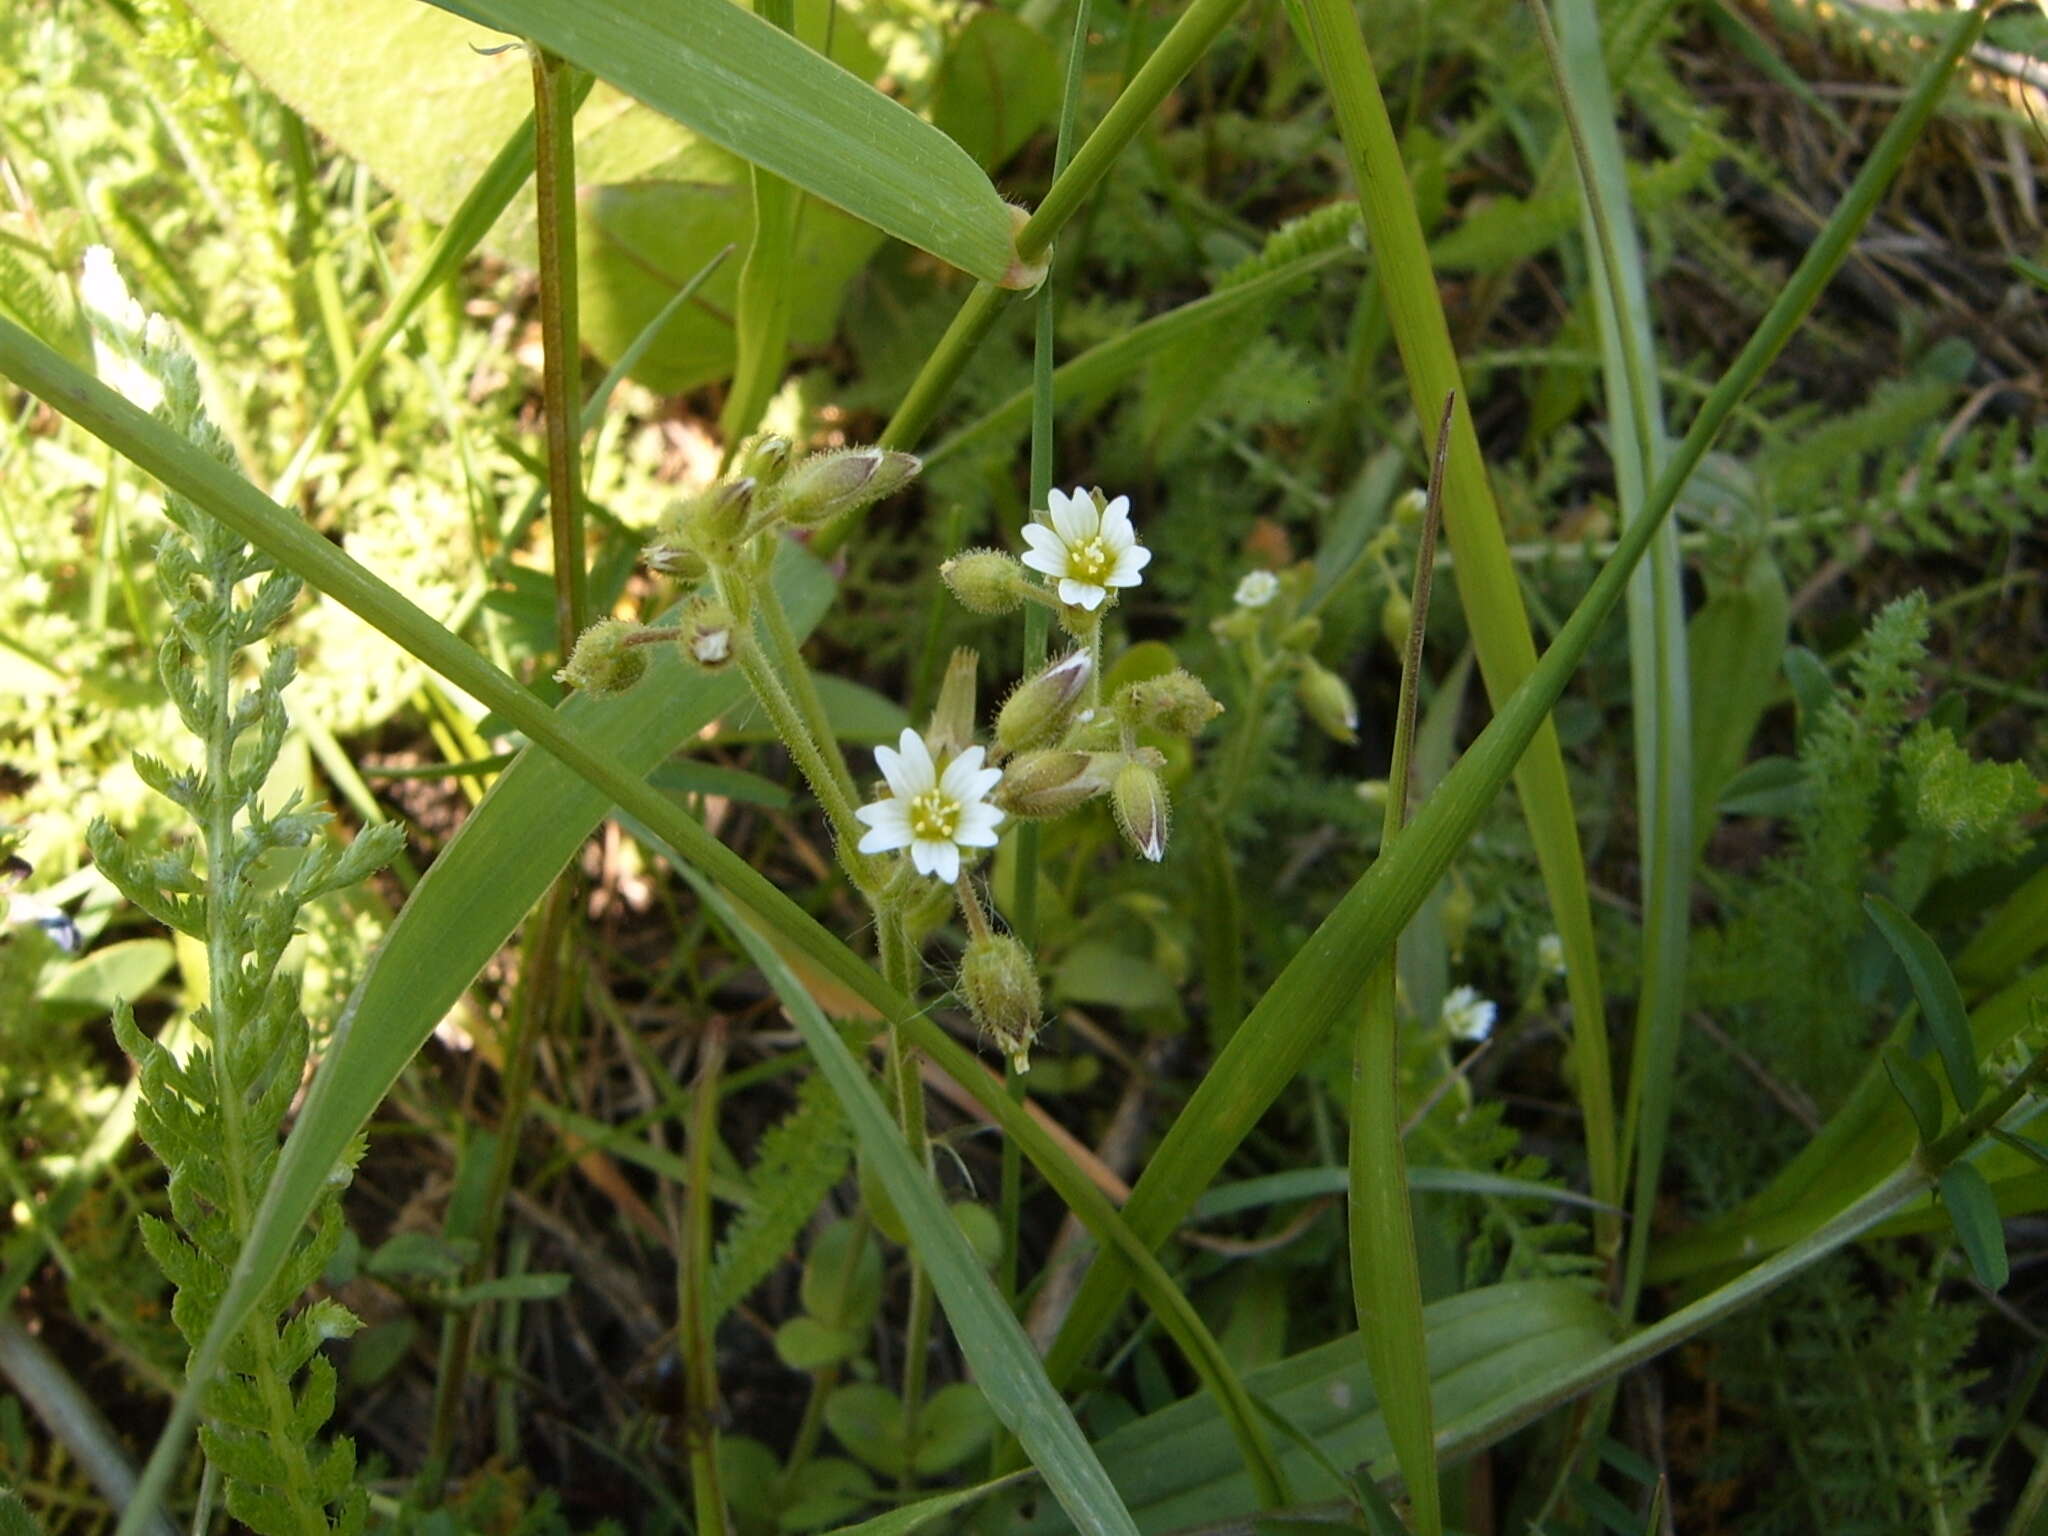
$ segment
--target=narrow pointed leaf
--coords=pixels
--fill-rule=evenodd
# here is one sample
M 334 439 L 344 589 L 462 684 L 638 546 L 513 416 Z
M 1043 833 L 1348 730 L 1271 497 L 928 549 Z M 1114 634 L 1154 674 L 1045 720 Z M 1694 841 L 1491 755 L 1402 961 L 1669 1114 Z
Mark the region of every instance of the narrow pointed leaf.
M 1884 1066 L 1897 1094 L 1913 1118 L 1922 1144 L 1934 1141 L 1940 1135 L 1942 1120 L 1941 1101 L 1938 1086 L 1928 1071 L 1902 1050 L 1892 1048 L 1884 1054 Z
M 1940 1194 L 1959 1241 L 1980 1284 L 1995 1292 L 2001 1290 L 2009 1278 L 2010 1270 L 1998 1206 L 1989 1183 L 1974 1165 L 1961 1161 L 1942 1173 L 1939 1183 Z
M 1865 897 L 1864 907 L 1906 970 L 1959 1109 L 1967 1113 L 1982 1093 L 1975 1046 L 1961 993 L 1947 964 L 1936 945 L 1903 910 L 1874 893 Z

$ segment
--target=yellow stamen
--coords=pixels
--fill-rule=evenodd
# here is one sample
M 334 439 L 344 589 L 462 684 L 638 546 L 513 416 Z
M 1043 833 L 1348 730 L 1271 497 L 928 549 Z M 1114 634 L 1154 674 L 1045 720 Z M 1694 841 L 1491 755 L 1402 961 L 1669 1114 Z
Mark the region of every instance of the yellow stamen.
M 1067 558 L 1067 574 L 1070 579 L 1099 586 L 1114 571 L 1116 560 L 1103 535 L 1095 534 L 1082 539 L 1069 547 Z
M 935 786 L 913 797 L 909 803 L 907 812 L 910 829 L 916 840 L 952 841 L 958 826 L 961 808 L 958 802 Z

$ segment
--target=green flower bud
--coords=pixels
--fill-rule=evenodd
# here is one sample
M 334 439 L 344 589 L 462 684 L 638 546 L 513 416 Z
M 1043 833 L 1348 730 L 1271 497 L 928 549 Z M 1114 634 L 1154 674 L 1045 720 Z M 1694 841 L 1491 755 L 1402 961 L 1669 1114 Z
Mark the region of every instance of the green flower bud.
M 950 558 L 940 566 L 940 575 L 963 606 L 976 613 L 998 615 L 1014 612 L 1026 602 L 1029 582 L 1020 563 L 1008 554 L 994 549 L 976 549 Z
M 990 1035 L 1020 1074 L 1029 1070 L 1029 1049 L 1043 1017 L 1037 969 L 1021 943 L 1008 935 L 986 933 L 969 941 L 963 955 L 957 988 L 977 1024 Z
M 1380 613 L 1380 624 L 1382 637 L 1397 656 L 1406 656 L 1413 619 L 1413 605 L 1407 595 L 1398 591 L 1389 591 Z
M 686 501 L 677 515 L 677 525 L 688 545 L 700 553 L 709 554 L 726 549 L 745 532 L 757 483 L 752 479 L 743 477 L 711 487 Z
M 650 569 L 691 584 L 701 581 L 708 572 L 708 566 L 702 557 L 684 543 L 665 538 L 658 538 L 644 547 L 641 561 Z
M 1323 626 L 1319 618 L 1311 616 L 1296 620 L 1281 633 L 1280 643 L 1285 649 L 1299 653 L 1305 653 L 1313 649 L 1321 638 Z
M 1122 761 L 1121 754 L 1101 754 L 1068 750 L 1043 750 L 1023 753 L 1010 760 L 990 800 L 1007 813 L 1020 819 L 1049 819 L 1070 812 L 1110 787 L 1116 764 Z
M 1427 491 L 1419 487 L 1412 487 L 1395 499 L 1392 510 L 1395 521 L 1401 526 L 1412 527 L 1419 525 L 1427 511 L 1428 501 Z
M 709 597 L 697 597 L 684 606 L 678 632 L 678 646 L 685 660 L 703 671 L 717 671 L 729 664 L 732 658 L 734 641 L 734 617 L 724 603 Z
M 632 639 L 643 631 L 642 625 L 618 619 L 605 619 L 589 626 L 580 634 L 569 662 L 554 674 L 557 680 L 595 697 L 609 697 L 624 693 L 638 683 L 647 671 L 650 659 L 647 647 L 633 644 Z
M 1384 811 L 1390 799 L 1390 789 L 1388 781 L 1384 779 L 1374 779 L 1359 782 L 1355 787 L 1355 792 L 1363 803 L 1370 809 Z
M 871 447 L 834 450 L 812 456 L 790 469 L 780 485 L 776 511 L 787 521 L 797 526 L 812 526 L 869 505 L 903 488 L 921 472 L 921 461 L 912 455 Z
M 1193 739 L 1223 710 L 1201 681 L 1181 668 L 1169 673 L 1127 685 L 1119 694 L 1116 710 L 1119 719 L 1134 728 L 1149 727 L 1177 737 Z
M 1218 638 L 1233 641 L 1249 640 L 1259 632 L 1264 616 L 1263 610 L 1239 606 L 1235 606 L 1227 613 L 1211 621 L 1209 628 Z
M 1295 686 L 1299 702 L 1314 723 L 1328 735 L 1339 742 L 1348 743 L 1356 741 L 1357 707 L 1350 689 L 1338 675 L 1305 657 Z
M 951 657 L 930 722 L 924 734 L 926 744 L 936 761 L 944 761 L 972 745 L 975 723 L 976 691 L 981 658 L 977 651 L 963 647 L 955 650 Z
M 1170 820 L 1170 803 L 1158 771 L 1134 755 L 1126 760 L 1117 773 L 1112 788 L 1112 806 L 1120 829 L 1135 851 L 1147 860 L 1158 862 L 1163 859 Z
M 1077 648 L 1020 684 L 1010 695 L 998 715 L 995 727 L 996 740 L 1005 752 L 1018 752 L 1051 742 L 1063 733 L 1093 673 L 1093 659 L 1087 650 Z
M 793 452 L 793 445 L 787 437 L 777 433 L 761 433 L 747 440 L 741 447 L 734 461 L 739 474 L 755 481 L 760 488 L 774 488 L 788 468 Z

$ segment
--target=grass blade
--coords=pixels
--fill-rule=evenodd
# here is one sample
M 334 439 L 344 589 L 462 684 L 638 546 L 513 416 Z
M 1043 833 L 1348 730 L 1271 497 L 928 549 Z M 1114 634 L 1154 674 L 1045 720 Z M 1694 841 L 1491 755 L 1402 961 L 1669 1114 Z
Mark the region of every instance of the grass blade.
M 1691 876 L 1693 863 L 1690 682 L 1677 529 L 1666 522 L 1631 582 L 1627 602 L 1638 802 L 1643 809 L 1638 841 L 1644 891 L 1641 972 L 1621 1156 L 1634 1168 L 1633 1222 L 1623 1289 L 1623 1313 L 1631 1312 L 1646 1255 L 1669 1121 L 1686 975 Z M 1643 515 L 1643 497 L 1669 454 L 1656 378 L 1655 339 L 1639 245 L 1629 212 L 1625 164 L 1603 57 L 1598 19 L 1590 0 L 1558 0 L 1560 40 L 1552 35 L 1544 0 L 1531 0 L 1550 57 L 1580 178 L 1583 232 L 1600 338 L 1617 493 L 1624 524 Z
M 769 23 L 737 5 L 648 6 L 610 0 L 433 0 L 440 8 L 500 31 L 529 38 L 768 171 L 895 236 L 994 284 L 1010 280 L 1014 257 L 1011 211 L 972 158 L 941 131 Z
M 1456 557 L 1452 566 L 1486 686 L 1497 711 L 1537 665 L 1533 641 L 1479 444 L 1423 232 L 1383 97 L 1354 12 L 1339 0 L 1303 0 L 1319 66 L 1328 84 L 1376 257 L 1375 267 L 1419 421 L 1432 421 L 1447 396 L 1455 401 L 1443 505 L 1446 533 Z M 1565 954 L 1587 1155 L 1595 1197 L 1612 1204 L 1620 1187 L 1615 1117 L 1598 962 L 1583 860 L 1562 755 L 1553 726 L 1540 721 L 1531 753 L 1519 760 L 1514 777 Z

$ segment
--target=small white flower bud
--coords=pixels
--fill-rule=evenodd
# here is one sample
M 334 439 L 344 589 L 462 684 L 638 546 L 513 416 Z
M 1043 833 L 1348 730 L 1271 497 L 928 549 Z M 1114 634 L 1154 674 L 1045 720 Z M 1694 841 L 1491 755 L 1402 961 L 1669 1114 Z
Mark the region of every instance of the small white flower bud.
M 995 725 L 995 737 L 1005 752 L 1018 752 L 1056 740 L 1065 730 L 1093 672 L 1093 659 L 1086 649 L 1076 649 L 1048 665 L 1036 675 L 1019 684 L 1002 707 Z

